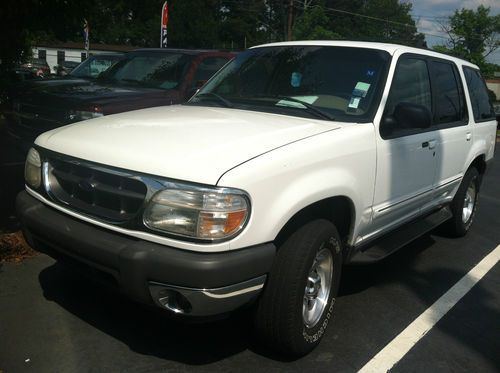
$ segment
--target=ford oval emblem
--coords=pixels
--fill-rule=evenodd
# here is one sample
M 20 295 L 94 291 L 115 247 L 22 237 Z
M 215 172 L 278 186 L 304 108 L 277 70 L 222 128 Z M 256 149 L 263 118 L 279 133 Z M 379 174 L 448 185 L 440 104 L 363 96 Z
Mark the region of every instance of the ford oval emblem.
M 92 191 L 95 187 L 95 185 L 91 182 L 88 180 L 82 180 L 78 182 L 78 187 L 84 191 L 88 192 Z

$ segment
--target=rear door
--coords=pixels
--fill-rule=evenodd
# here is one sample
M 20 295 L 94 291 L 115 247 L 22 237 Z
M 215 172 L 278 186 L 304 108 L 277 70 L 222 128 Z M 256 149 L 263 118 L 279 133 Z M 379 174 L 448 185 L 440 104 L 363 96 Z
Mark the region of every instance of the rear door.
M 442 59 L 430 58 L 428 62 L 432 78 L 432 85 L 434 101 L 433 126 L 436 132 L 435 138 L 437 142 L 435 151 L 436 169 L 434 184 L 434 199 L 427 204 L 422 206 L 422 210 L 431 209 L 442 203 L 449 202 L 453 198 L 454 192 L 460 183 L 463 176 L 464 168 L 472 143 L 472 119 L 469 121 L 465 100 L 464 89 L 460 72 L 454 62 Z

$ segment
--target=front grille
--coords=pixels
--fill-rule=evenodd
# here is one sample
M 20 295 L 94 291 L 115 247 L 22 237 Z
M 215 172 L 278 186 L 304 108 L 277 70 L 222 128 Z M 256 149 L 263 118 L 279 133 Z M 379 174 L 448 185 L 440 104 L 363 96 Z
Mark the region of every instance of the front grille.
M 27 131 L 35 137 L 41 133 L 61 126 L 68 123 L 68 119 L 64 110 L 62 110 L 58 107 L 52 107 L 49 105 L 38 105 L 23 103 L 21 103 L 16 105 L 14 112 L 17 124 L 22 130 Z
M 49 188 L 48 193 L 54 200 L 75 210 L 112 222 L 120 223 L 128 221 L 135 217 L 143 203 L 147 193 L 147 186 L 141 181 L 112 170 L 108 170 L 75 161 L 69 161 L 53 158 L 48 160 L 47 173 Z

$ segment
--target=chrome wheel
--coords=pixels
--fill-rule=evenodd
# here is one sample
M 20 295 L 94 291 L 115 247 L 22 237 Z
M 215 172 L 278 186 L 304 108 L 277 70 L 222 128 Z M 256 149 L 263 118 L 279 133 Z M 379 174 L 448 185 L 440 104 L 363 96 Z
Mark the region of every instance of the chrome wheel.
M 303 302 L 303 320 L 306 327 L 311 328 L 317 324 L 326 308 L 330 293 L 332 283 L 333 267 L 333 258 L 331 250 L 325 248 L 324 243 L 316 255 L 316 256 L 311 267 L 307 280 Z
M 473 178 L 470 183 L 466 191 L 463 205 L 462 214 L 462 220 L 464 224 L 468 222 L 471 217 L 473 213 L 476 200 L 476 187 L 475 178 Z

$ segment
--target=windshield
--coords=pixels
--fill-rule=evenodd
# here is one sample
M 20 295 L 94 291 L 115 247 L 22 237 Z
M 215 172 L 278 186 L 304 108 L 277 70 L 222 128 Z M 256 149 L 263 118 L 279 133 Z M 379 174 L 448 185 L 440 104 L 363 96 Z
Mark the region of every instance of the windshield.
M 263 111 L 322 119 L 355 122 L 371 121 L 380 98 L 380 94 L 387 72 L 387 68 L 390 55 L 386 52 L 372 49 L 324 46 L 284 46 L 282 47 L 266 47 L 251 49 L 239 55 L 202 88 L 190 101 L 189 105 L 221 106 L 249 110 Z
M 178 87 L 183 80 L 185 74 L 189 67 L 193 56 L 179 53 L 154 53 L 146 54 L 142 53 L 133 55 L 126 59 L 121 61 L 108 70 L 103 78 L 107 80 L 129 84 L 134 84 L 163 89 L 173 89 Z
M 119 54 L 115 57 L 91 57 L 87 59 L 76 67 L 69 75 L 75 77 L 84 78 L 88 77 L 92 78 L 96 78 L 100 74 L 108 69 L 120 59 Z

